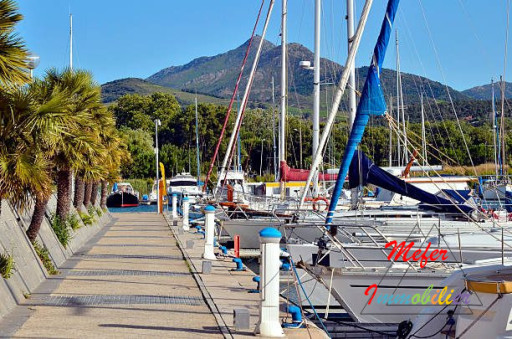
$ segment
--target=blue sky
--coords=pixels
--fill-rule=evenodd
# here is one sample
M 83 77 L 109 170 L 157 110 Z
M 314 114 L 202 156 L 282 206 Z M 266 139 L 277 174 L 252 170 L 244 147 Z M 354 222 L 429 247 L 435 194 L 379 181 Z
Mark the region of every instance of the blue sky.
M 18 2 L 25 19 L 17 28 L 30 49 L 41 57 L 41 63 L 35 74 L 39 75 L 50 67 L 63 67 L 68 65 L 69 11 L 73 12 L 74 36 L 74 66 L 92 71 L 99 83 L 127 77 L 147 77 L 165 67 L 184 64 L 199 56 L 211 56 L 235 48 L 249 38 L 261 0 L 147 0 L 143 2 L 128 0 L 26 0 Z M 503 73 L 506 20 L 506 0 L 402 0 L 395 26 L 399 30 L 401 66 L 402 71 L 422 75 L 447 84 L 459 90 L 490 82 L 491 77 L 498 77 Z M 322 56 L 343 63 L 346 57 L 345 0 L 323 0 Z M 301 43 L 312 49 L 313 43 L 313 0 L 289 0 L 289 41 Z M 357 59 L 357 66 L 368 65 L 386 5 L 385 0 L 375 0 Z M 277 0 L 267 37 L 273 43 L 279 44 L 281 1 Z M 384 67 L 395 68 L 394 44 L 388 50 Z M 355 0 L 358 13 L 363 5 L 363 0 Z M 512 70 L 507 68 L 506 79 L 510 82 Z

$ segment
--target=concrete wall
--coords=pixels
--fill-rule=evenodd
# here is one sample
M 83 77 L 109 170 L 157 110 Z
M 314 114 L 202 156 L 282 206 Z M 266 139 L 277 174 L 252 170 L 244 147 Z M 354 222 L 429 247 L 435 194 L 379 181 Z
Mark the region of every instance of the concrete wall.
M 32 293 L 37 286 L 48 277 L 46 270 L 39 259 L 25 233 L 30 223 L 32 213 L 32 209 L 20 214 L 4 199 L 1 206 L 0 223 L 0 252 L 12 254 L 15 262 L 15 272 L 9 279 L 5 279 L 0 276 L 0 317 L 2 317 L 23 300 L 26 293 Z M 45 246 L 48 250 L 51 258 L 57 268 L 61 266 L 64 262 L 83 246 L 89 239 L 112 219 L 108 212 L 103 214 L 101 218 L 96 217 L 96 222 L 92 225 L 86 226 L 82 224 L 80 228 L 72 232 L 72 238 L 66 249 L 62 246 L 52 230 L 49 217 L 55 213 L 56 205 L 56 196 L 52 196 L 48 205 L 47 216 L 43 221 L 37 240 L 39 244 Z M 77 214 L 76 210 L 72 208 L 71 213 Z

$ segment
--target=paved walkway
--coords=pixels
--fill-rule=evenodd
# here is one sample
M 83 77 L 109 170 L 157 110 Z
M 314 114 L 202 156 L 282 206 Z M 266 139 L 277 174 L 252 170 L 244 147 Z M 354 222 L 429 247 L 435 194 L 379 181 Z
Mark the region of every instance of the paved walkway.
M 205 303 L 201 293 L 187 266 L 163 217 L 147 213 L 120 213 L 114 215 L 115 222 L 102 231 L 60 269 L 62 273 L 49 279 L 27 301 L 26 305 L 20 306 L 0 322 L 1 337 L 30 338 L 38 337 L 53 338 L 68 338 L 151 337 L 183 338 L 198 337 L 222 338 L 221 334 L 214 317 Z

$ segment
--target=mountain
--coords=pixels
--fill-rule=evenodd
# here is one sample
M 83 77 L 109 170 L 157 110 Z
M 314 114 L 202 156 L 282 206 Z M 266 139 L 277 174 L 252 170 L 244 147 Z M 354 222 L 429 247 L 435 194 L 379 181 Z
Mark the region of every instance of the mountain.
M 200 57 L 184 65 L 165 68 L 145 79 L 152 83 L 189 92 L 196 91 L 200 93 L 228 99 L 232 94 L 248 42 L 247 40 L 244 44 L 230 51 L 210 57 Z M 289 105 L 309 109 L 312 105 L 313 79 L 313 72 L 299 68 L 299 61 L 304 60 L 313 60 L 313 53 L 302 45 L 291 42 L 288 46 L 289 74 Z M 272 103 L 271 83 L 272 75 L 275 79 L 276 101 L 280 92 L 280 71 L 281 47 L 264 40 L 262 51 L 250 98 L 254 102 Z M 439 100 L 448 100 L 447 87 L 453 100 L 466 100 L 470 99 L 467 95 L 435 81 L 412 74 L 402 73 L 402 85 L 405 104 L 415 103 L 420 101 L 419 91 L 420 87 L 424 88 L 427 94 Z M 322 73 L 321 82 L 326 83 L 337 82 L 341 74 L 342 65 L 322 57 L 321 62 Z M 386 97 L 395 96 L 396 86 L 396 74 L 394 70 L 383 69 L 381 73 L 381 81 Z M 257 36 L 254 40 L 241 84 L 241 89 L 245 88 L 247 79 L 256 51 L 256 47 L 261 38 Z M 357 68 L 356 75 L 359 90 L 362 87 L 368 67 Z M 324 92 L 328 86 L 322 86 Z
M 492 100 L 492 91 L 491 84 L 487 84 L 485 85 L 478 86 L 462 91 L 462 93 L 472 98 L 480 100 Z M 512 98 L 512 83 L 508 82 L 505 82 L 505 98 Z M 495 98 L 497 99 L 501 98 L 500 91 L 500 84 L 496 82 L 494 86 L 495 94 Z
M 195 94 L 181 91 L 173 88 L 160 86 L 142 79 L 136 78 L 125 78 L 106 83 L 101 86 L 103 103 L 110 103 L 116 100 L 120 97 L 126 94 L 133 94 L 148 95 L 157 92 L 169 93 L 174 95 L 180 104 L 185 105 L 189 105 L 194 103 Z M 227 100 L 210 96 L 199 94 L 197 94 L 198 102 L 206 102 L 227 105 Z

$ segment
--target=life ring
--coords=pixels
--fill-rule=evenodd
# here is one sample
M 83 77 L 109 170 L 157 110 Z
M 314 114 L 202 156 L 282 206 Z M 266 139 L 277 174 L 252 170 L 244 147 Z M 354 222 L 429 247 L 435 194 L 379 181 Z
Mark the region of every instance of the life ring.
M 313 210 L 315 211 L 319 211 L 319 207 L 321 205 L 317 203 L 320 201 L 324 201 L 326 205 L 325 206 L 326 210 L 327 208 L 329 203 L 327 198 L 323 197 L 319 197 L 312 199 L 313 205 Z

